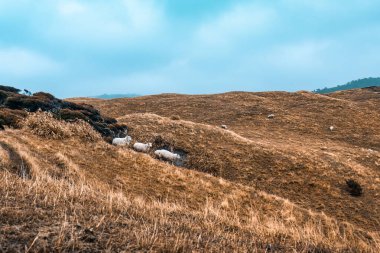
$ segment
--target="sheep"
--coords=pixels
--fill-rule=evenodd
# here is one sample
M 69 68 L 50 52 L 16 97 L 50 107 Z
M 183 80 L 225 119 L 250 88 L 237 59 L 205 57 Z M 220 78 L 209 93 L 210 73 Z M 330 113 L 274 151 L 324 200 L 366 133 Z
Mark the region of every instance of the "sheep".
M 129 136 L 124 137 L 126 138 L 115 138 L 112 140 L 112 144 L 116 146 L 124 146 L 129 145 L 132 140 L 133 139 Z
M 162 150 L 157 150 L 153 153 L 159 158 L 163 158 L 165 159 L 173 162 L 180 159 L 181 158 L 180 155 L 176 154 L 164 149 L 160 149 Z
M 134 142 L 133 149 L 135 149 L 137 151 L 147 153 L 152 146 L 152 143 L 146 143 L 148 144 L 136 142 L 135 144 Z
M 221 125 L 220 127 L 223 129 L 227 129 L 228 128 L 227 125 Z
M 275 115 L 274 114 L 270 114 L 267 116 L 269 120 L 270 119 L 271 119 L 275 117 Z

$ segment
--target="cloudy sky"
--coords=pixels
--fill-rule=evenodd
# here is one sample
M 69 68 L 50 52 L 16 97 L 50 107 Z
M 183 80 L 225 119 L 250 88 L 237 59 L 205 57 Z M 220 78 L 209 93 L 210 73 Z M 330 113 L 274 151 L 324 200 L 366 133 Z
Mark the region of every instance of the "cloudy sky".
M 255 91 L 270 90 L 308 90 L 345 83 L 354 79 L 380 75 L 380 1 L 376 0 L 276 0 L 270 1 L 258 0 L 56 0 L 0 0 L 0 83 L 36 91 L 48 91 L 59 97 L 88 96 L 110 93 L 127 93 L 150 94 L 167 92 L 190 93 L 214 93 L 235 90 Z

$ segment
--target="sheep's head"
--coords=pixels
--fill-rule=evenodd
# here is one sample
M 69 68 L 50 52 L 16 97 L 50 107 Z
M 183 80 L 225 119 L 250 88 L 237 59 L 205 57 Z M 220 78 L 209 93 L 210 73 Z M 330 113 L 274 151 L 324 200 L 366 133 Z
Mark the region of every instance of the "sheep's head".
M 152 148 L 152 143 L 148 143 L 147 146 L 150 148 Z

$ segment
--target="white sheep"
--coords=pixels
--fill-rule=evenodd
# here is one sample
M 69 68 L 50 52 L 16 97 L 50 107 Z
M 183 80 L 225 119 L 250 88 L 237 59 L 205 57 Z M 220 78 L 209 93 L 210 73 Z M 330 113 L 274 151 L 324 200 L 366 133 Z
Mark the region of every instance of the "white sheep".
M 152 143 L 146 143 L 148 144 L 136 142 L 135 144 L 134 142 L 133 149 L 135 149 L 137 151 L 147 153 L 152 146 Z
M 223 129 L 227 129 L 228 128 L 227 125 L 221 125 L 220 127 Z
M 164 149 L 160 149 L 162 150 L 156 150 L 154 153 L 157 157 L 167 159 L 165 160 L 169 160 L 173 162 L 176 160 L 177 160 L 181 158 L 180 155 L 176 154 Z
M 124 146 L 129 145 L 132 140 L 133 139 L 129 136 L 124 137 L 126 138 L 114 138 L 112 142 L 113 145 L 120 146 Z

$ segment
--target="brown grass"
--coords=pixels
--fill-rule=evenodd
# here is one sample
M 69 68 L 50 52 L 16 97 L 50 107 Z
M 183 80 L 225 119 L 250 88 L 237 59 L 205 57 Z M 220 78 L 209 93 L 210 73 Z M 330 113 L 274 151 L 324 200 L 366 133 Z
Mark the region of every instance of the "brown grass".
M 358 93 L 326 96 L 306 92 L 290 93 L 235 93 L 195 96 L 165 95 L 103 101 L 94 99 L 88 100 L 110 116 L 117 116 L 129 126 L 129 133 L 135 141 L 153 142 L 157 145 L 168 145 L 187 154 L 183 169 L 154 159 L 151 154 L 141 154 L 130 149 L 111 146 L 98 138 L 86 122 L 65 123 L 45 114 L 30 116 L 21 130 L 8 130 L 0 132 L 0 251 L 51 252 L 321 252 L 380 252 L 380 193 L 379 111 L 375 110 L 378 97 L 372 90 Z M 348 195 L 346 182 L 349 178 L 359 182 L 364 192 L 359 198 Z M 221 124 L 229 125 L 229 130 L 219 129 Z M 275 119 L 267 120 L 269 113 L 275 113 Z M 327 130 L 330 125 L 335 125 L 334 131 Z M 174 115 L 179 115 L 177 120 L 170 119 Z M 365 102 L 366 95 L 372 100 Z
M 166 146 L 185 151 L 187 154 L 184 166 L 191 169 L 212 174 L 230 181 L 241 183 L 288 199 L 306 208 L 318 211 L 322 211 L 339 220 L 353 223 L 363 228 L 368 229 L 378 230 L 380 217 L 380 203 L 377 195 L 380 190 L 377 179 L 379 175 L 375 163 L 368 163 L 368 159 L 373 155 L 373 159 L 380 158 L 374 153 L 369 156 L 367 150 L 360 150 L 337 146 L 333 157 L 325 160 L 320 159 L 327 156 L 320 149 L 308 151 L 305 146 L 298 149 L 289 145 L 282 147 L 278 142 L 276 146 L 260 141 L 253 141 L 237 134 L 232 131 L 220 129 L 220 127 L 186 121 L 173 121 L 167 118 L 152 114 L 143 114 L 130 114 L 118 119 L 129 125 L 130 129 L 129 133 L 136 141 L 153 142 L 159 137 Z M 363 184 L 365 193 L 359 198 L 352 198 L 347 191 L 346 180 L 350 178 L 360 179 Z M 366 157 L 366 166 L 346 161 L 357 157 Z M 336 154 L 347 158 L 340 160 Z M 152 149 L 150 154 L 155 157 Z M 153 148 L 161 148 L 160 145 Z
M 80 98 L 79 101 L 91 103 L 103 113 L 114 117 L 118 117 L 128 125 L 134 138 L 140 141 L 153 141 L 155 136 L 160 135 L 168 142 L 189 152 L 187 167 L 221 176 L 229 180 L 256 187 L 261 190 L 289 199 L 305 208 L 323 212 L 341 221 L 346 221 L 367 229 L 379 231 L 380 225 L 380 136 L 380 116 L 378 108 L 380 97 L 378 90 L 360 89 L 323 95 L 303 91 L 294 93 L 282 92 L 235 92 L 211 95 L 188 95 L 166 94 L 126 99 L 102 100 Z M 353 178 L 361 183 L 364 194 L 358 198 L 351 197 L 346 190 L 346 180 Z M 228 131 L 215 129 L 222 124 L 228 125 Z M 181 117 L 180 121 L 169 121 L 173 114 Z M 277 116 L 273 119 L 266 118 L 271 113 Z M 150 117 L 151 113 L 162 117 Z M 334 131 L 328 129 L 333 125 Z
M 23 123 L 26 129 L 27 129 L 32 133 L 41 137 L 49 139 L 62 139 L 69 138 L 74 136 L 83 140 L 90 141 L 97 141 L 101 140 L 100 134 L 95 131 L 88 123 L 82 120 L 78 120 L 75 122 L 66 122 L 61 120 L 55 119 L 51 113 L 39 111 L 35 113 L 30 113 Z
M 104 143 L 90 144 L 82 143 L 79 138 L 74 138 L 59 140 L 46 140 L 27 135 L 24 131 L 8 130 L 1 135 L 2 141 L 12 147 L 30 166 L 32 178 L 23 179 L 7 170 L 0 170 L 0 179 L 2 183 L 0 190 L 1 201 L 0 216 L 0 250 L 7 251 L 11 250 L 32 252 L 47 251 L 147 251 L 184 252 L 193 251 L 216 252 L 321 252 L 376 252 L 380 250 L 378 234 L 361 231 L 354 226 L 346 223 L 340 223 L 322 214 L 314 213 L 301 208 L 284 199 L 258 191 L 253 188 L 236 184 L 204 174 L 177 168 L 154 160 L 147 156 L 130 151 L 117 149 Z M 102 155 L 105 161 L 96 159 Z M 58 169 L 61 173 L 60 177 L 55 173 Z

